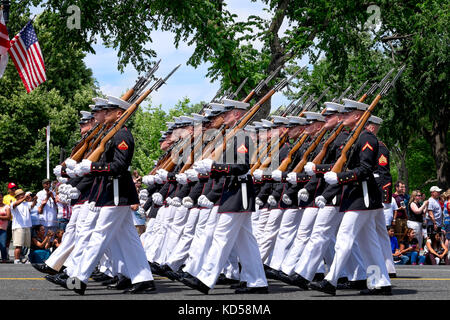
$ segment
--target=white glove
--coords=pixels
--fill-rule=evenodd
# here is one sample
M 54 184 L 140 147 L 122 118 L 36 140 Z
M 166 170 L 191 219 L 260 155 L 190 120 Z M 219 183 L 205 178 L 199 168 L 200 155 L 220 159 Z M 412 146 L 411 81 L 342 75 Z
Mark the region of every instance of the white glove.
M 157 169 L 157 176 L 159 176 L 163 181 L 167 181 L 167 179 L 168 171 L 167 171 L 163 169 L 159 169 L 158 171 Z
M 64 204 L 67 204 L 69 202 L 68 197 L 64 194 L 59 194 L 59 201 Z
M 164 182 L 163 180 L 159 175 L 155 175 L 154 178 L 154 182 L 158 184 L 163 184 Z
M 77 163 L 76 161 L 70 158 L 69 158 L 64 161 L 64 162 L 66 166 L 66 168 L 73 170 L 75 167 Z
M 87 159 L 83 159 L 82 162 L 76 165 L 74 170 L 76 175 L 80 177 L 86 174 L 91 172 L 91 166 L 92 162 L 91 161 Z
M 172 205 L 176 207 L 180 207 L 181 205 L 181 201 L 179 197 L 176 197 L 172 199 Z
M 57 165 L 53 170 L 53 172 L 56 177 L 60 177 L 61 175 L 62 167 L 61 165 Z
M 148 198 L 148 190 L 144 189 L 140 191 L 139 194 L 139 199 L 142 200 L 146 201 Z
M 163 203 L 163 196 L 159 193 L 154 193 L 152 196 L 152 200 L 154 204 L 161 206 Z
M 278 170 L 276 170 L 272 172 L 272 178 L 276 181 L 280 182 L 282 179 L 282 171 Z
M 199 205 L 203 207 L 210 208 L 212 208 L 214 205 L 214 203 L 209 200 L 205 195 L 201 195 L 198 200 Z
M 298 197 L 301 201 L 305 201 L 304 202 L 308 200 L 309 196 L 309 192 L 304 188 L 302 188 L 298 193 Z
M 65 178 L 60 176 L 58 177 L 57 178 L 58 182 L 62 183 L 63 184 L 67 183 L 68 182 L 68 178 Z
M 182 201 L 182 205 L 186 207 L 187 208 L 192 208 L 194 204 L 193 199 L 189 197 L 184 197 Z
M 205 174 L 209 173 L 211 170 L 212 165 L 214 162 L 213 160 L 209 159 L 204 159 L 194 163 L 193 169 L 200 173 Z
M 59 194 L 63 194 L 66 195 L 66 188 L 68 185 L 64 183 L 62 183 L 62 184 L 58 186 L 58 192 Z
M 327 183 L 331 185 L 337 184 L 338 182 L 337 174 L 335 172 L 331 171 L 328 172 L 324 174 L 324 178 Z
M 154 175 L 147 175 L 142 178 L 142 183 L 148 186 L 153 185 L 155 183 L 155 179 Z
M 166 199 L 166 203 L 170 206 L 172 205 L 172 198 L 171 197 L 167 197 Z
M 181 184 L 184 185 L 186 185 L 188 181 L 186 180 L 188 179 L 186 174 L 182 173 L 178 174 L 176 174 L 176 181 Z
M 292 204 L 292 200 L 290 198 L 287 194 L 283 194 L 282 199 L 283 203 L 287 204 L 285 205 L 290 205 Z
M 260 169 L 256 169 L 253 173 L 253 177 L 257 180 L 262 180 L 263 172 L 264 171 Z
M 139 200 L 140 206 L 144 206 L 146 202 L 146 200 L 141 200 L 143 199 Z
M 297 174 L 294 172 L 290 172 L 287 176 L 286 181 L 293 185 L 297 185 Z
M 76 187 L 73 187 L 70 189 L 69 196 L 68 198 L 73 199 L 78 199 L 81 193 Z
M 264 204 L 262 200 L 260 198 L 256 197 L 255 200 L 255 202 L 260 208 L 264 206 Z
M 138 210 L 138 214 L 140 215 L 141 219 L 145 219 L 146 217 L 146 215 L 144 210 L 141 206 Z
M 73 178 L 77 177 L 77 176 L 74 170 L 67 168 L 66 167 L 66 171 L 67 175 L 71 178 Z
M 315 169 L 315 164 L 312 162 L 307 162 L 304 167 L 305 172 L 310 176 L 312 176 L 316 173 L 314 171 Z
M 315 202 L 318 207 L 321 208 L 325 207 L 326 203 L 326 199 L 322 196 L 319 196 L 315 198 Z
M 192 169 L 188 169 L 187 171 L 186 169 L 186 175 L 188 180 L 192 181 L 196 181 L 200 180 L 198 178 L 198 172 L 196 170 Z
M 277 206 L 277 202 L 275 198 L 273 197 L 275 196 L 270 195 L 268 198 L 267 203 L 271 206 Z

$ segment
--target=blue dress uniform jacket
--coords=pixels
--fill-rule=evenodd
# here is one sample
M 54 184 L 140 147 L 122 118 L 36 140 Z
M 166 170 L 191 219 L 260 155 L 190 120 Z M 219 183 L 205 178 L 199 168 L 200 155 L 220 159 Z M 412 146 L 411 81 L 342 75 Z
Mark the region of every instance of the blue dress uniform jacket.
M 219 205 L 218 213 L 237 212 L 251 212 L 255 211 L 255 195 L 253 185 L 253 180 L 248 173 L 250 169 L 250 152 L 254 150 L 252 141 L 250 137 L 239 131 L 227 144 L 226 152 L 229 153 L 227 158 L 233 158 L 233 163 L 213 163 L 211 170 L 211 178 L 214 180 L 211 191 L 206 195 L 209 200 Z M 248 205 L 245 209 L 242 202 L 241 183 L 245 183 L 247 187 L 247 197 Z M 227 162 L 232 159 L 226 159 Z M 244 178 L 239 176 L 247 176 Z
M 119 191 L 119 206 L 127 206 L 139 203 L 138 195 L 129 170 L 134 151 L 134 138 L 127 128 L 123 126 L 110 140 L 106 145 L 105 150 L 98 162 L 92 162 L 91 167 L 91 175 L 96 176 L 92 187 L 92 191 L 89 198 L 89 202 L 95 202 L 97 207 L 110 206 L 115 206 L 114 201 L 113 179 L 118 179 Z
M 382 196 L 383 203 L 390 204 L 392 200 L 392 177 L 390 173 L 390 154 L 389 150 L 383 142 L 379 141 L 379 149 L 377 159 L 377 167 L 374 174 L 375 175 L 375 179 L 380 189 Z
M 338 184 L 345 186 L 342 196 L 340 211 L 351 211 L 372 210 L 382 208 L 382 199 L 380 190 L 376 182 L 373 174 L 377 167 L 377 159 L 379 148 L 378 140 L 375 135 L 365 129 L 360 135 L 354 146 L 354 150 L 347 162 L 347 166 L 348 170 L 337 174 Z M 369 198 L 369 206 L 365 207 L 362 184 L 363 180 L 367 182 Z

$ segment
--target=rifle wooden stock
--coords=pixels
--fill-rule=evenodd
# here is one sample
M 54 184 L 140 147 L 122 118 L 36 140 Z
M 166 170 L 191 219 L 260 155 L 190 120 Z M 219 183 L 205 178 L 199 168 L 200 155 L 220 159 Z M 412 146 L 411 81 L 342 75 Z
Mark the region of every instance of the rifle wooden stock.
M 142 101 L 144 101 L 147 96 L 154 90 L 149 89 L 137 99 L 137 101 L 132 104 L 113 125 L 102 139 L 99 144 L 97 148 L 92 152 L 88 158 L 88 160 L 93 161 L 93 162 L 98 161 L 105 150 L 106 143 L 120 130 L 125 123 L 131 116 L 137 108 Z
M 96 127 L 96 129 L 92 131 L 90 135 L 84 139 L 83 143 L 78 149 L 70 158 L 78 162 L 80 162 L 83 158 L 83 156 L 88 147 L 90 142 L 101 129 L 103 127 L 100 125 Z
M 278 168 L 278 170 L 283 171 L 283 172 L 287 170 L 288 167 L 292 161 L 292 157 L 297 150 L 301 147 L 306 140 L 308 136 L 306 133 L 304 133 L 297 143 L 294 146 L 289 152 L 287 156 L 282 162 Z
M 262 164 L 261 165 L 260 159 L 267 154 L 269 150 L 266 149 L 266 153 L 259 157 L 256 164 L 252 166 L 251 171 L 252 175 L 256 169 L 260 169 L 263 170 L 267 168 L 271 164 L 272 160 L 273 149 L 271 145 L 270 150 L 270 155 L 266 158 Z M 286 132 L 280 137 L 279 141 L 274 142 L 278 144 L 278 151 L 279 151 L 283 144 L 284 144 L 288 137 L 287 132 Z
M 304 153 L 300 162 L 297 164 L 293 170 L 293 172 L 299 173 L 303 170 L 304 166 L 307 162 L 307 158 L 311 152 L 313 152 L 316 148 L 325 134 L 328 130 L 324 128 L 322 128 L 318 135 L 310 145 Z
M 344 166 L 347 161 L 347 154 L 353 145 L 357 140 L 371 114 L 371 113 L 381 98 L 379 93 L 372 102 L 369 107 L 364 113 L 358 123 L 356 129 L 347 142 L 343 148 L 341 155 L 336 162 L 333 167 L 331 171 L 338 173 L 342 171 Z

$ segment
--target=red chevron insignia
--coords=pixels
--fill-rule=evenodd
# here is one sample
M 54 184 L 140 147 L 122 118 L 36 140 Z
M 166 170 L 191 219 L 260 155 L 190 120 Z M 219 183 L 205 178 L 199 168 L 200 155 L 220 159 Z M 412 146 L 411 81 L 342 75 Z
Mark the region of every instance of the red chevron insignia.
M 118 145 L 118 149 L 122 150 L 126 150 L 128 149 L 128 145 L 126 144 L 124 140 Z
M 247 153 L 248 151 L 248 150 L 243 143 L 237 150 L 237 152 L 242 153 Z
M 366 143 L 362 149 L 362 151 L 363 151 L 368 148 L 372 151 L 373 151 L 373 147 L 368 143 L 370 142 L 366 142 Z
M 378 159 L 379 165 L 384 166 L 388 164 L 387 158 L 382 154 L 379 159 L 379 161 Z

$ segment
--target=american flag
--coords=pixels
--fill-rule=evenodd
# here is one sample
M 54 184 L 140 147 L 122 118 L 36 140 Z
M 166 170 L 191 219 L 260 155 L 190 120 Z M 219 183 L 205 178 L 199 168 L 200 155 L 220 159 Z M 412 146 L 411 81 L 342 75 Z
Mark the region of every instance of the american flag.
M 0 78 L 2 77 L 8 61 L 8 55 L 7 53 L 10 46 L 9 36 L 8 33 L 6 25 L 4 19 L 3 12 L 0 8 Z
M 12 59 L 26 88 L 27 92 L 31 91 L 46 80 L 46 76 L 44 63 L 41 50 L 38 42 L 37 37 L 30 20 L 27 24 L 10 42 L 11 46 L 9 52 Z

